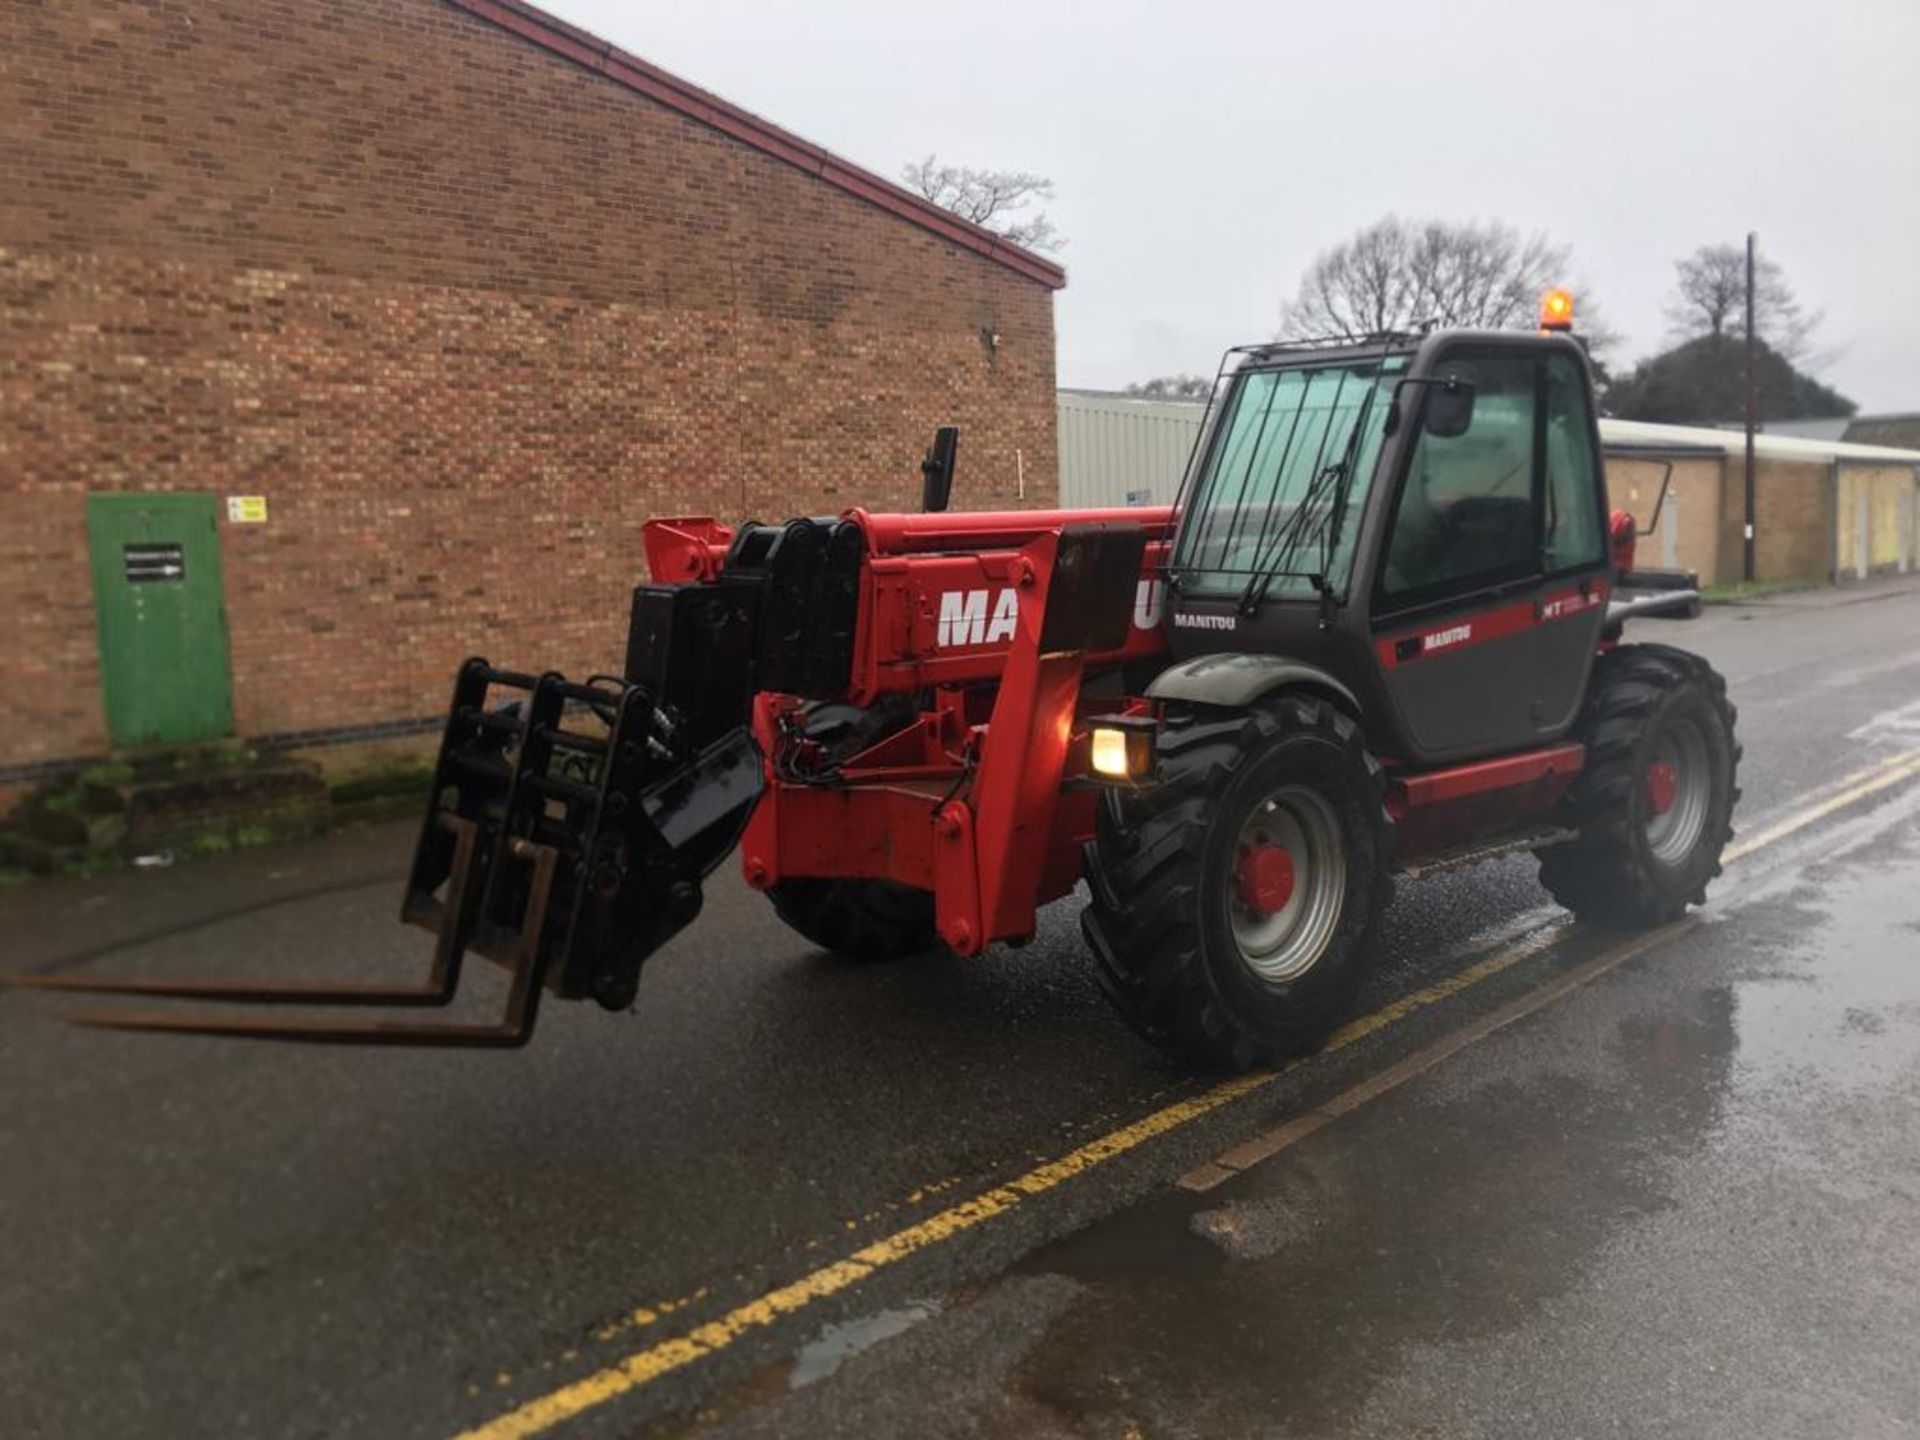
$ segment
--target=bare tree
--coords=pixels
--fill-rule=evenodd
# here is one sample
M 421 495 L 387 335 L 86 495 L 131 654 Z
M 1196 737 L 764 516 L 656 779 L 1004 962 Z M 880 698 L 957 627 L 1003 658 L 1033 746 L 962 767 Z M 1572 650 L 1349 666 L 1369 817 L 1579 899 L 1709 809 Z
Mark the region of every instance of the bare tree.
M 1679 338 L 1745 339 L 1745 257 L 1742 247 L 1728 244 L 1703 246 L 1675 263 L 1677 278 L 1675 293 L 1667 308 L 1667 316 Z M 1819 313 L 1806 314 L 1777 262 L 1758 256 L 1755 268 L 1755 317 L 1757 333 L 1779 354 L 1797 363 L 1806 360 L 1812 334 L 1822 318 Z
M 1125 394 L 1142 398 L 1176 400 L 1207 400 L 1214 389 L 1214 380 L 1203 376 L 1187 374 L 1177 374 L 1152 378 L 1143 382 L 1135 382 L 1126 386 Z
M 1332 336 L 1354 338 L 1431 323 L 1441 327 L 1530 328 L 1536 323 L 1540 298 L 1548 288 L 1569 283 L 1571 248 L 1539 233 L 1524 235 L 1504 222 L 1462 223 L 1437 220 L 1406 220 L 1390 215 L 1320 254 L 1308 269 L 1293 300 L 1282 306 L 1282 334 L 1290 336 Z M 1594 306 L 1582 298 L 1579 325 L 1591 348 L 1600 349 L 1616 337 L 1598 325 Z
M 994 170 L 943 164 L 932 154 L 905 167 L 902 175 L 906 185 L 929 200 L 975 224 L 991 229 L 1015 243 L 1031 250 L 1057 251 L 1064 242 L 1043 210 L 1026 213 L 1029 206 L 1055 198 L 1052 181 L 1027 172 Z

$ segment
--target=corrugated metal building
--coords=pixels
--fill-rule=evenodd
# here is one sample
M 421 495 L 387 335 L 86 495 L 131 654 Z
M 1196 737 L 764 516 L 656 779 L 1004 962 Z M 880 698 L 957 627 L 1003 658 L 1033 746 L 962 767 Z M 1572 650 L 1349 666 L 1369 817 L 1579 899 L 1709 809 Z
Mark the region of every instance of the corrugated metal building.
M 1206 410 L 1203 403 L 1142 398 L 1114 392 L 1064 388 L 1058 391 L 1058 454 L 1060 495 L 1064 506 L 1166 505 L 1172 503 Z
M 1756 437 L 1756 571 L 1759 579 L 1850 579 L 1920 568 L 1920 451 L 1762 433 Z M 1650 563 L 1697 571 L 1708 584 L 1738 580 L 1743 560 L 1743 435 L 1737 432 L 1603 419 L 1600 423 L 1611 502 L 1649 524 L 1670 466 L 1672 479 L 1657 526 L 1641 551 Z M 1089 390 L 1059 391 L 1059 464 L 1061 504 L 1071 507 L 1169 503 L 1175 496 L 1206 411 L 1202 402 L 1152 400 Z

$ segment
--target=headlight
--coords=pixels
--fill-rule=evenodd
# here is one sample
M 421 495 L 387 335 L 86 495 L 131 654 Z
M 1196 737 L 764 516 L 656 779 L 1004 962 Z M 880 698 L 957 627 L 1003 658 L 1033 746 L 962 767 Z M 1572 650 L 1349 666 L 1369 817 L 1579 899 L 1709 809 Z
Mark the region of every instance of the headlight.
M 1091 730 L 1090 767 L 1099 778 L 1138 784 L 1153 778 L 1157 724 L 1151 716 L 1129 716 L 1100 722 Z

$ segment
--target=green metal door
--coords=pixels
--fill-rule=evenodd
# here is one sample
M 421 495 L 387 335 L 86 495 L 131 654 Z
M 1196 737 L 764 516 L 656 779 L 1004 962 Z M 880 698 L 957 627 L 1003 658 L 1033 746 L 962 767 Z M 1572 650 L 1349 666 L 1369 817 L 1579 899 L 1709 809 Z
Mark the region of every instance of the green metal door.
M 99 495 L 88 496 L 88 526 L 106 715 L 114 746 L 126 747 L 200 740 L 228 734 L 232 727 L 229 661 L 214 496 L 205 494 Z

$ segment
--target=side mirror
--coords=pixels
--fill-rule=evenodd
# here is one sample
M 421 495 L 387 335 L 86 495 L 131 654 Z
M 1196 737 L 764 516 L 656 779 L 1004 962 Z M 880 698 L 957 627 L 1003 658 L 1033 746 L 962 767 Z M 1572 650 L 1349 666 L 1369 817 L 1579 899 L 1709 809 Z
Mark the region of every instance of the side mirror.
M 1475 400 L 1475 388 L 1472 381 L 1456 376 L 1449 376 L 1435 382 L 1429 390 L 1423 420 L 1424 430 L 1439 438 L 1456 438 L 1466 433 L 1472 422 Z
M 922 511 L 926 513 L 944 512 L 950 504 L 959 427 L 943 426 L 937 429 L 933 444 L 921 464 L 923 479 Z

